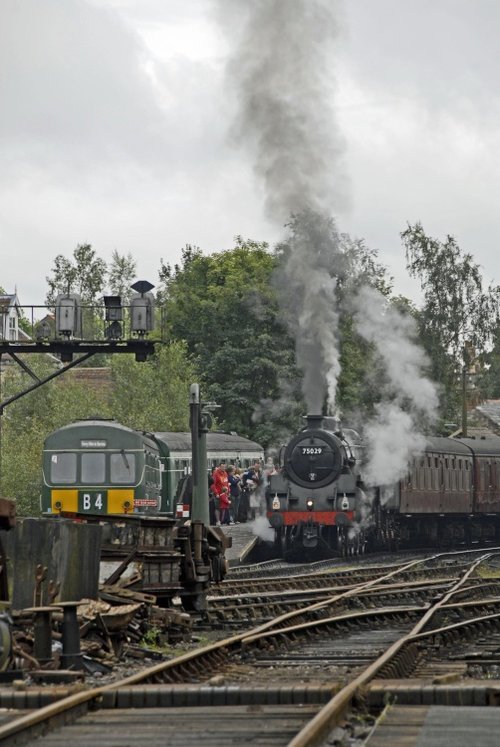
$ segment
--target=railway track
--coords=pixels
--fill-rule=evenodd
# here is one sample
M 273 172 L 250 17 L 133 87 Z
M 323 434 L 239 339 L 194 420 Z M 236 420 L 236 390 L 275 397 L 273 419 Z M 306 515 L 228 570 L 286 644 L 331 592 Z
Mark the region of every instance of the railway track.
M 59 727 L 40 739 L 39 745 L 72 744 L 76 747 L 104 742 L 108 745 L 159 744 L 218 744 L 250 743 L 257 732 L 260 744 L 302 745 L 319 743 L 373 678 L 390 680 L 397 676 L 442 671 L 438 663 L 458 642 L 466 641 L 471 658 L 473 647 L 481 644 L 487 630 L 490 641 L 500 647 L 500 601 L 498 581 L 480 579 L 476 571 L 491 555 L 477 557 L 477 552 L 434 557 L 362 573 L 357 583 L 319 586 L 319 596 L 297 588 L 275 603 L 285 605 L 279 615 L 249 630 L 145 670 L 123 680 L 71 696 L 26 714 L 6 712 L 0 735 L 5 744 L 26 744 L 37 734 Z M 482 646 L 483 662 L 494 656 L 494 646 Z M 467 612 L 456 622 L 461 604 Z M 13 705 L 23 708 L 22 694 Z

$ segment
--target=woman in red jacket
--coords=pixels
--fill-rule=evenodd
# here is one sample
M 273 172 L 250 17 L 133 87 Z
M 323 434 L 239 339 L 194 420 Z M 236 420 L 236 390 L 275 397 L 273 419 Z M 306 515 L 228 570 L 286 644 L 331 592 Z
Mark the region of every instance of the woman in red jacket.
M 229 508 L 231 504 L 230 499 L 230 490 L 228 477 L 225 462 L 221 462 L 217 468 L 214 471 L 212 476 L 214 481 L 212 486 L 212 490 L 219 504 L 220 516 L 220 521 L 217 521 L 217 525 L 230 523 Z

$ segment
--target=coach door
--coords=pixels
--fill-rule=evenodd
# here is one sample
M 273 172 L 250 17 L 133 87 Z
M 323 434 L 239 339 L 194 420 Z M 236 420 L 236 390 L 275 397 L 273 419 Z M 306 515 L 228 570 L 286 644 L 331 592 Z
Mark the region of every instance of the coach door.
M 456 513 L 471 513 L 472 507 L 470 485 L 470 461 L 463 455 L 449 454 L 441 458 L 441 493 L 440 508 L 441 512 L 449 514 Z
M 477 458 L 477 486 L 476 490 L 477 502 L 477 512 L 486 513 L 498 512 L 500 509 L 500 501 L 498 477 L 498 472 L 499 468 L 498 461 L 498 457 L 494 456 Z

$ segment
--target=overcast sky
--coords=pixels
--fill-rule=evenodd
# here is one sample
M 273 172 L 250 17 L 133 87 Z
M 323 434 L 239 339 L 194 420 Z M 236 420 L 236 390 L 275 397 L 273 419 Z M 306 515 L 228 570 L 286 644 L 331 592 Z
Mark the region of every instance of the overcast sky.
M 16 287 L 22 304 L 43 303 L 46 291 L 45 279 L 57 254 L 71 255 L 77 243 L 90 242 L 105 260 L 116 250 L 136 256 L 139 276 L 156 284 L 160 259 L 177 262 L 182 245 L 193 243 L 208 252 L 231 248 L 234 234 L 275 243 L 283 229 L 265 217 L 263 188 L 255 176 L 249 155 L 229 137 L 235 106 L 224 73 L 228 45 L 217 24 L 211 0 L 0 0 L 0 285 L 10 292 Z M 500 181 L 500 45 L 500 4 L 495 0 L 345 0 L 338 18 L 342 29 L 331 74 L 336 82 L 335 110 L 344 146 L 343 208 L 335 214 L 340 229 L 367 240 L 395 277 L 395 291 L 416 298 L 418 287 L 407 278 L 399 235 L 408 221 L 421 220 L 427 232 L 440 239 L 451 232 L 482 266 L 486 280 L 500 283 L 500 255 L 497 249 L 500 221 L 497 204 Z

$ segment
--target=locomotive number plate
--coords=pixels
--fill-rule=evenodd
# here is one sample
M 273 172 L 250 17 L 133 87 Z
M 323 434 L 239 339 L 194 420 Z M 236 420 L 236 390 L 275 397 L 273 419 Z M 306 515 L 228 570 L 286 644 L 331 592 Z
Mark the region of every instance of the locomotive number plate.
M 81 513 L 86 513 L 85 512 L 98 514 L 107 512 L 107 497 L 105 491 L 79 491 L 78 498 L 78 512 Z
M 319 446 L 315 447 L 303 447 L 305 446 L 301 447 L 301 451 L 303 455 L 317 455 L 322 453 L 324 448 Z

